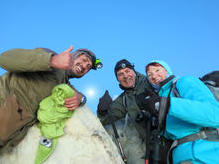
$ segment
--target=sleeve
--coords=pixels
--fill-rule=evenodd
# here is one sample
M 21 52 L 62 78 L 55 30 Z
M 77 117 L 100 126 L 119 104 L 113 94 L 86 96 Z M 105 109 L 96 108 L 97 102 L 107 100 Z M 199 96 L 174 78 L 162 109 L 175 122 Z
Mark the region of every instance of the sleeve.
M 50 65 L 50 59 L 53 54 L 53 52 L 47 52 L 44 50 L 39 48 L 37 49 L 32 49 L 34 50 L 28 49 L 13 49 L 5 52 L 1 54 L 0 59 L 0 66 L 6 70 L 10 72 L 30 72 L 43 71 L 47 71 L 51 70 Z
M 178 80 L 176 86 L 181 97 L 182 98 L 176 97 L 171 97 L 170 102 L 170 106 L 169 115 L 194 124 L 199 125 L 203 127 L 211 127 L 215 128 L 219 127 L 219 104 L 216 100 L 213 95 L 210 91 L 205 84 L 195 77 L 188 76 Z

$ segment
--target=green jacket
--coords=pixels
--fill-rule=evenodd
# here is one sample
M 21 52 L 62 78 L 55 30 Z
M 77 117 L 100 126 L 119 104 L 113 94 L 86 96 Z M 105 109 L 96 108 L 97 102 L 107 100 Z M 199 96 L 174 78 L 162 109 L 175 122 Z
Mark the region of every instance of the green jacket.
M 36 122 L 37 118 L 36 116 L 40 101 L 51 94 L 52 89 L 57 85 L 63 83 L 68 83 L 68 76 L 66 71 L 62 70 L 54 69 L 50 67 L 50 59 L 54 52 L 49 51 L 42 49 L 36 48 L 38 49 L 13 49 L 5 52 L 1 54 L 0 59 L 0 66 L 9 72 L 0 77 L 0 153 L 1 151 L 1 147 L 13 146 L 17 144 L 25 135 L 29 127 Z
M 140 110 L 136 103 L 136 95 L 137 95 L 143 92 L 147 87 L 147 89 L 151 89 L 151 87 L 147 80 L 145 76 L 137 72 L 136 73 L 136 78 L 135 87 L 132 89 L 127 89 L 115 99 L 112 103 L 108 112 L 105 116 L 98 115 L 99 118 L 102 124 L 105 125 L 110 124 L 111 119 L 109 118 L 112 118 L 113 121 L 116 121 L 125 117 L 128 111 L 128 114 L 130 118 L 134 124 L 140 135 L 145 139 L 146 133 L 143 123 L 141 124 L 135 122 L 135 119 L 137 114 Z M 126 103 L 122 102 L 125 100 Z M 111 117 L 110 116 L 111 113 Z

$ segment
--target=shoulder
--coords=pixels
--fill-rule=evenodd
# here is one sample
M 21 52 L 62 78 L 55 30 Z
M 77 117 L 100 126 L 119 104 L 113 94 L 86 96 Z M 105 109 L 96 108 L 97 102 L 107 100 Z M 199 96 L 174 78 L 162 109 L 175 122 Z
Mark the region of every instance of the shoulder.
M 111 109 L 118 108 L 122 108 L 123 104 L 123 100 L 124 92 L 122 93 L 112 101 L 111 105 Z
M 152 86 L 151 85 L 145 75 L 141 74 L 137 72 L 136 73 L 137 75 L 136 88 L 138 91 L 138 92 L 142 92 L 146 89 L 153 90 Z
M 190 86 L 199 85 L 203 85 L 203 83 L 200 79 L 193 76 L 182 76 L 184 77 L 180 77 L 177 81 L 177 86 L 181 87 L 179 86 L 184 85 L 185 85 L 188 86 L 186 85 Z
M 146 76 L 136 71 L 136 73 L 137 79 L 142 80 L 146 80 Z
M 176 84 L 176 86 L 178 90 L 179 91 L 181 96 L 184 97 L 194 95 L 197 97 L 197 93 L 199 95 L 210 95 L 210 91 L 204 83 L 198 78 L 191 76 L 187 76 L 179 78 Z
M 124 92 L 122 93 L 113 100 L 112 104 L 123 102 L 122 101 L 124 95 Z

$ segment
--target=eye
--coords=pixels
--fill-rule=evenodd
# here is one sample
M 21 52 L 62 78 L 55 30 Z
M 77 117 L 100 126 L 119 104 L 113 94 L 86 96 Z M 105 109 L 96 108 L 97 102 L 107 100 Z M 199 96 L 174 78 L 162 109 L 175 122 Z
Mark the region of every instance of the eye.
M 87 68 L 90 69 L 91 69 L 91 65 L 89 64 L 87 64 Z
M 129 73 L 130 71 L 128 69 L 124 72 Z
M 117 76 L 120 77 L 124 74 L 122 73 L 118 73 Z
M 86 58 L 83 58 L 83 62 L 86 62 L 87 61 Z

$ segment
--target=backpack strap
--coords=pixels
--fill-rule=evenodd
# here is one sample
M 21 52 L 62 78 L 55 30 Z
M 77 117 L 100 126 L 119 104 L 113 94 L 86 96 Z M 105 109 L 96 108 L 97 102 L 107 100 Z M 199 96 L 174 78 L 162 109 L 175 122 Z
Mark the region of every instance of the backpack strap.
M 207 81 L 202 81 L 207 85 L 209 85 L 215 87 L 217 86 L 216 82 L 211 80 L 205 80 Z
M 167 163 L 169 164 L 169 158 L 171 153 L 173 149 L 177 147 L 179 145 L 184 143 L 198 140 L 202 139 L 206 140 L 219 142 L 219 128 L 214 129 L 212 128 L 202 128 L 204 129 L 194 134 L 189 135 L 177 140 L 174 140 L 168 152 L 168 159 Z
M 202 128 L 201 131 L 197 132 L 197 133 L 186 136 L 178 140 L 177 141 L 178 144 L 177 145 L 187 142 L 193 141 L 201 139 L 204 139 L 214 141 L 219 141 L 219 128 L 218 128 L 204 127 L 206 128 Z M 173 81 L 172 86 L 172 90 L 174 97 L 181 97 L 176 87 L 176 85 L 177 79 Z
M 172 88 L 171 89 L 174 97 L 180 97 L 181 99 L 181 97 L 177 88 L 176 85 L 178 79 L 174 79 L 172 82 Z
M 168 152 L 168 159 L 167 163 L 169 164 L 170 162 L 170 155 L 173 149 L 177 147 L 179 145 L 184 143 L 198 140 L 202 139 L 211 141 L 215 141 L 219 142 L 219 128 L 215 128 L 205 127 L 207 128 L 202 128 L 199 132 L 189 135 L 177 140 L 174 140 Z M 171 89 L 174 97 L 181 97 L 178 90 L 177 91 L 176 85 L 177 79 L 172 81 L 172 87 Z

